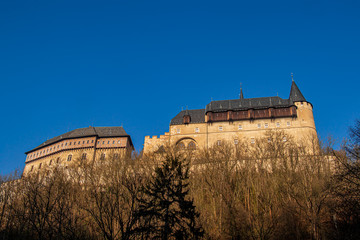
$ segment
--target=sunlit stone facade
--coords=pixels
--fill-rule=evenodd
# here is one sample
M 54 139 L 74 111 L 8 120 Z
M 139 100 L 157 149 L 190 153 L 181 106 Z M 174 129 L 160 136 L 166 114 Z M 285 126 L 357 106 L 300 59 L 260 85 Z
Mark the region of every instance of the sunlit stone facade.
M 89 161 L 97 159 L 104 160 L 111 154 L 126 154 L 130 152 L 134 149 L 130 136 L 126 133 L 122 127 L 89 127 L 87 128 L 76 129 L 46 141 L 37 147 L 25 153 L 27 155 L 25 163 L 24 174 L 36 171 L 49 166 L 62 165 L 66 165 L 74 161 Z

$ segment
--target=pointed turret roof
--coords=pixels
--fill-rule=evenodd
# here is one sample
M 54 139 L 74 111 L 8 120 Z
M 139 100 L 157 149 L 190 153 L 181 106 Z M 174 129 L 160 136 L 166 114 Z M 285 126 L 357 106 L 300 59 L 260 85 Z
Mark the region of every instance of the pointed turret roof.
M 306 101 L 305 97 L 304 97 L 296 84 L 294 80 L 293 79 L 292 83 L 289 99 L 294 102 L 300 102 L 298 101 L 302 102 Z
M 241 87 L 240 91 L 241 89 L 240 94 L 240 99 L 244 99 L 243 91 Z

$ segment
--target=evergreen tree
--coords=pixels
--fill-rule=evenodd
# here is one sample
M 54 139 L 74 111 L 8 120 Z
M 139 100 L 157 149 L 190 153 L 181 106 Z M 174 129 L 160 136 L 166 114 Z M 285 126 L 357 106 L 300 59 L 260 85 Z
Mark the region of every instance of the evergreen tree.
M 144 187 L 142 196 L 139 200 L 139 209 L 136 213 L 140 220 L 140 226 L 136 231 L 141 234 L 143 238 L 170 239 L 199 239 L 203 234 L 202 228 L 197 226 L 196 222 L 199 214 L 196 210 L 192 199 L 188 196 L 189 192 L 189 165 L 186 159 L 181 159 L 177 156 L 168 156 L 161 166 L 155 169 L 155 173 L 148 185 Z

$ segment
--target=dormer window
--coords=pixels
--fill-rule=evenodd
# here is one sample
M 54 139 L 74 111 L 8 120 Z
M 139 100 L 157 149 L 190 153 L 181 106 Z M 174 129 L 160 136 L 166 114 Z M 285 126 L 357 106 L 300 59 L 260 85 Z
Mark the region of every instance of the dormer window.
M 190 122 L 190 117 L 191 116 L 187 115 L 183 117 L 183 123 L 185 124 L 189 124 Z

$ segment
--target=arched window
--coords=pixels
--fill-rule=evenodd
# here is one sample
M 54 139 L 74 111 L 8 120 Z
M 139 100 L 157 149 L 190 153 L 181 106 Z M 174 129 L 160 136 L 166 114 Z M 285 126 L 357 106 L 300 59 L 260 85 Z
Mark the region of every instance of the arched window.
M 83 153 L 81 158 L 82 160 L 86 160 L 87 154 L 85 153 Z
M 188 149 L 191 150 L 196 150 L 196 145 L 192 140 L 188 145 Z
M 178 145 L 178 149 L 182 150 L 185 149 L 185 146 L 183 142 L 179 142 L 181 143 L 178 143 L 177 147 Z
M 72 159 L 72 155 L 70 155 L 72 154 L 68 155 L 67 161 L 71 161 Z

